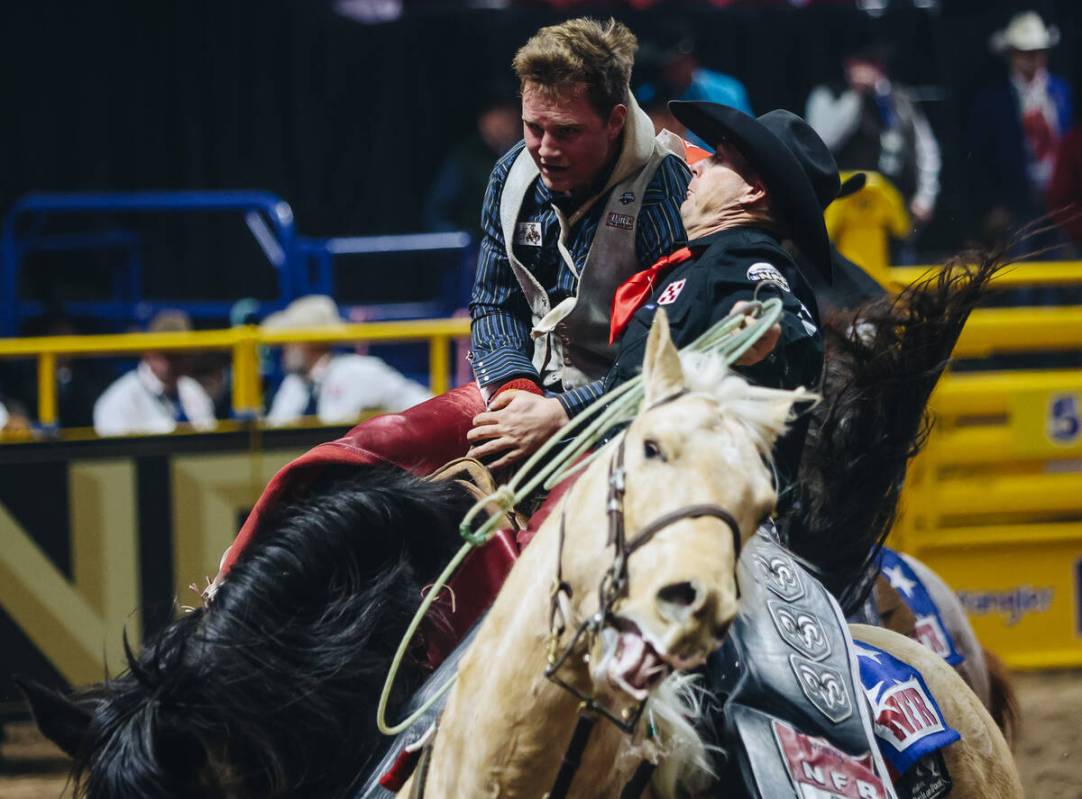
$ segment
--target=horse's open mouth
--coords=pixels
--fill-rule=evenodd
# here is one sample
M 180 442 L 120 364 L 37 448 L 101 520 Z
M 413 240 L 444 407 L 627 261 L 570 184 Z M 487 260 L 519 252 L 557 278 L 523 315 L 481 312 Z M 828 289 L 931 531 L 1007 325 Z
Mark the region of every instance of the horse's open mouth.
M 652 688 L 671 672 L 671 667 L 666 661 L 643 636 L 638 626 L 632 622 L 622 619 L 620 629 L 614 631 L 617 635 L 614 649 L 608 659 L 606 673 L 611 683 L 639 701 L 645 700 Z

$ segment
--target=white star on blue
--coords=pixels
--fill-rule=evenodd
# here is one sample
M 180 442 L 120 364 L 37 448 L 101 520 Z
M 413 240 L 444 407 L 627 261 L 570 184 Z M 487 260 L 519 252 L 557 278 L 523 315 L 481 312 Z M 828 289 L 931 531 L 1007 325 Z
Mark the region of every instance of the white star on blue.
M 913 596 L 914 589 L 917 583 L 913 580 L 906 577 L 900 566 L 886 567 L 881 570 L 887 577 L 892 587 L 902 592 L 908 597 Z

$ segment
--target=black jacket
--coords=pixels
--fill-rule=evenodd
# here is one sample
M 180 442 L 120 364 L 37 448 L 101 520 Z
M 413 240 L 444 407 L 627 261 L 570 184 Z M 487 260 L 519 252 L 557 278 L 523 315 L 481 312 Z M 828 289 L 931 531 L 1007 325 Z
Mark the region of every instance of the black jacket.
M 815 295 L 799 272 L 793 260 L 774 235 L 760 228 L 742 227 L 719 232 L 687 243 L 695 257 L 673 267 L 659 282 L 648 301 L 635 312 L 621 339 L 615 363 L 607 375 L 605 386 L 607 391 L 641 372 L 648 333 L 658 307 L 664 307 L 668 316 L 672 338 L 678 349 L 691 343 L 713 324 L 728 315 L 737 300 L 752 300 L 758 287 L 760 300 L 774 296 L 782 298 L 781 337 L 773 352 L 758 364 L 733 368 L 758 385 L 789 389 L 801 386 L 813 389 L 819 386 L 824 358 Z M 782 489 L 789 485 L 797 470 L 806 429 L 806 421 L 796 423 L 774 450 Z

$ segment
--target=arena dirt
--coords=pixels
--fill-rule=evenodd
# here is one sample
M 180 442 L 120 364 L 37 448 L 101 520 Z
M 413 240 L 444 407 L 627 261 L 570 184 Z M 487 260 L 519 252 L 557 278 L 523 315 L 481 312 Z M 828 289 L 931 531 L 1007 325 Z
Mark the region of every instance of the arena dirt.
M 1079 721 L 1082 717 L 1082 671 L 1016 674 L 1015 683 L 1023 713 L 1022 735 L 1014 750 L 1028 799 L 1082 799 L 1082 738 Z M 6 725 L 6 739 L 0 747 L 0 797 L 7 799 L 52 799 L 71 796 L 64 770 L 67 762 L 48 742 L 40 738 L 29 723 Z

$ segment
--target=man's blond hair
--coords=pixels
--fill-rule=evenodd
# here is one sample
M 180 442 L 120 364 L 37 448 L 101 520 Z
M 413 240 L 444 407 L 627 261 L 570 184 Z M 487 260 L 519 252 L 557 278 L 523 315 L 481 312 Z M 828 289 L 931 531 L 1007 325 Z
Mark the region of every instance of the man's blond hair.
M 542 28 L 517 52 L 512 65 L 523 86 L 530 83 L 551 94 L 561 95 L 581 84 L 585 85 L 587 98 L 603 119 L 607 119 L 615 105 L 628 103 L 629 85 L 637 44 L 636 36 L 624 25 L 610 18 L 606 23 L 585 17 Z

